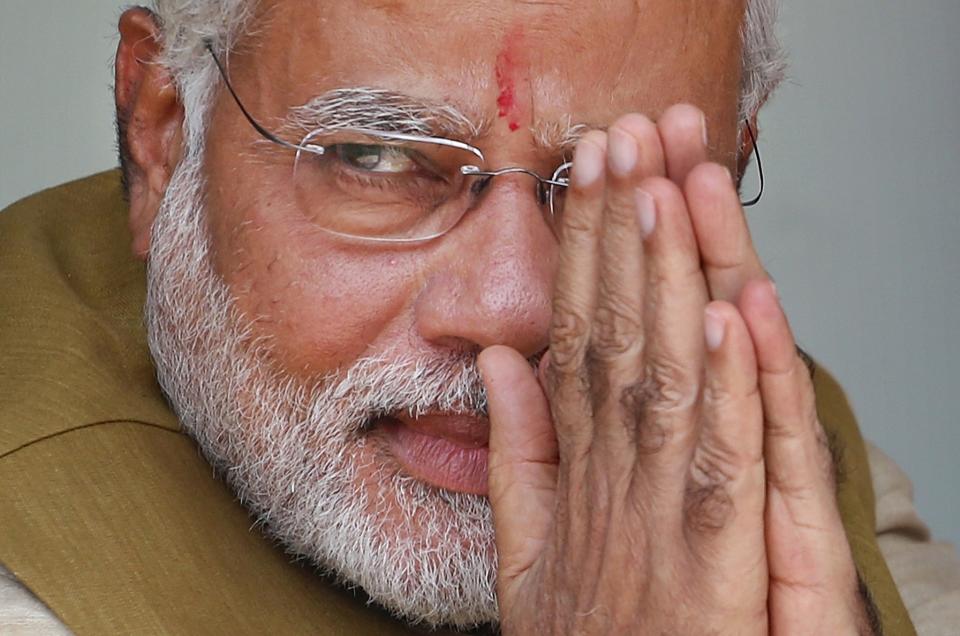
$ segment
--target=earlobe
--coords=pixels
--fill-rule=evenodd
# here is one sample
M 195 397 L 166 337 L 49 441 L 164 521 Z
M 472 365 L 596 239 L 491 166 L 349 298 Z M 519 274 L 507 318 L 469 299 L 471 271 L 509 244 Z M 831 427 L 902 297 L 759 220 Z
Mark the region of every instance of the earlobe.
M 150 230 L 171 175 L 181 157 L 183 110 L 172 77 L 160 61 L 162 43 L 159 28 L 154 15 L 147 9 L 135 8 L 124 12 L 119 23 L 120 39 L 116 60 L 115 94 L 121 146 L 130 202 L 130 228 L 135 256 L 146 258 L 150 243 Z

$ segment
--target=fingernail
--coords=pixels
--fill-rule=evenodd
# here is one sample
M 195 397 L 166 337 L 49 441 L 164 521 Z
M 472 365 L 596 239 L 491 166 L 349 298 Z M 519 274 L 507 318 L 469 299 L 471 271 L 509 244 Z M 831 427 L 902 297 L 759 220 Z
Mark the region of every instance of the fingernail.
M 781 299 L 779 291 L 776 285 L 773 280 L 770 280 L 769 283 L 771 289 L 774 295 L 777 299 L 778 301 Z
M 704 325 L 706 345 L 709 351 L 715 351 L 719 349 L 723 342 L 725 334 L 725 324 L 723 318 L 712 310 L 708 308 L 705 312 L 705 318 Z
M 709 139 L 708 135 L 706 115 L 702 112 L 701 115 L 702 137 L 703 144 L 705 148 L 709 147 Z
M 648 238 L 653 232 L 656 225 L 656 205 L 653 196 L 641 189 L 636 192 L 638 222 L 643 238 Z
M 632 173 L 636 165 L 638 156 L 637 143 L 634 138 L 624 131 L 618 128 L 612 128 L 608 135 L 610 171 L 619 177 L 627 177 Z
M 603 152 L 597 145 L 591 142 L 584 141 L 577 146 L 574 158 L 571 177 L 573 184 L 580 188 L 586 188 L 593 184 L 602 174 L 604 161 Z

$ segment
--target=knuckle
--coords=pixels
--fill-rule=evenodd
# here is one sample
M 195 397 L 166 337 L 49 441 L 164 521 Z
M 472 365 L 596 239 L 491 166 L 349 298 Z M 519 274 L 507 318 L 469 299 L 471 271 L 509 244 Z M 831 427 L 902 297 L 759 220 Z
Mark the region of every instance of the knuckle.
M 570 307 L 570 303 L 559 297 L 556 302 L 552 320 L 550 338 L 551 366 L 555 371 L 566 373 L 571 371 L 580 365 L 586 347 L 588 330 L 586 320 Z
M 734 501 L 724 486 L 720 484 L 707 484 L 705 485 L 695 485 L 688 487 L 684 505 L 685 516 L 689 526 L 696 530 L 703 532 L 716 532 L 723 529 L 732 519 L 734 512 Z
M 631 242 L 630 237 L 637 236 L 639 230 L 635 210 L 635 195 L 633 189 L 623 188 L 616 188 L 608 192 L 604 208 L 604 222 L 606 226 L 603 231 L 603 241 L 608 246 L 621 244 L 625 241 Z
M 804 439 L 812 436 L 824 444 L 824 433 L 819 420 L 814 388 L 802 363 L 797 357 L 797 362 L 781 370 L 777 370 L 766 372 L 784 387 L 783 400 L 789 407 L 775 418 L 768 418 L 765 424 L 769 434 L 774 437 L 786 439 Z
M 650 409 L 659 412 L 670 412 L 687 411 L 697 403 L 700 393 L 700 379 L 680 363 L 663 356 L 658 356 L 648 361 L 645 375 L 653 384 L 655 391 L 651 398 Z
M 671 258 L 669 262 L 657 263 L 650 267 L 649 280 L 648 284 L 653 293 L 670 294 L 682 289 L 702 289 L 706 294 L 706 284 L 701 263 L 698 258 L 680 258 Z M 695 238 L 691 235 L 677 240 L 675 244 L 678 249 L 677 256 L 684 251 L 688 254 L 696 254 L 697 247 Z
M 740 470 L 735 452 L 730 449 L 700 446 L 695 452 L 686 489 L 684 507 L 688 522 L 692 527 L 704 531 L 714 531 L 722 529 L 732 518 L 734 511 L 734 502 L 728 487 Z
M 721 377 L 713 376 L 705 382 L 703 390 L 703 401 L 706 406 L 714 411 L 723 411 L 737 404 L 749 403 L 760 399 L 760 387 L 754 382 L 747 390 L 736 391 L 732 390 L 728 383 Z
M 611 371 L 608 359 L 598 358 L 594 349 L 590 348 L 586 352 L 584 360 L 583 371 L 589 387 L 595 409 L 601 409 L 608 403 L 611 392 Z
M 648 380 L 644 379 L 623 388 L 620 394 L 620 404 L 626 418 L 631 419 L 633 426 L 629 429 L 634 432 L 634 441 L 638 452 L 647 455 L 655 454 L 664 448 L 669 442 L 672 436 L 671 430 L 662 421 L 657 418 L 647 416 L 647 407 L 656 393 L 653 383 Z
M 560 233 L 565 243 L 576 246 L 583 246 L 592 244 L 600 232 L 594 219 L 578 210 L 578 198 L 572 196 L 560 221 Z
M 712 437 L 706 437 L 696 448 L 690 465 L 692 482 L 703 484 L 724 484 L 733 480 L 737 475 L 746 470 L 748 466 L 762 461 L 762 453 L 752 457 L 748 457 L 737 448 L 724 444 Z
M 626 299 L 613 297 L 607 292 L 607 301 L 597 309 L 594 325 L 591 335 L 590 347 L 594 356 L 600 359 L 605 359 L 622 355 L 642 344 L 642 326 L 636 308 L 632 307 Z
M 645 178 L 639 187 L 656 199 L 658 210 L 672 208 L 672 205 L 661 205 L 665 202 L 673 203 L 683 196 L 678 186 L 672 181 L 665 177 L 657 176 Z
M 774 378 L 779 382 L 786 386 L 791 386 L 798 387 L 807 383 L 807 373 L 805 370 L 798 376 L 798 369 L 802 368 L 802 363 L 798 357 L 795 358 L 779 366 L 767 370 L 767 374 Z
M 660 421 L 653 418 L 645 418 L 635 430 L 635 446 L 640 454 L 647 455 L 653 455 L 659 453 L 668 445 L 672 438 L 672 431 Z

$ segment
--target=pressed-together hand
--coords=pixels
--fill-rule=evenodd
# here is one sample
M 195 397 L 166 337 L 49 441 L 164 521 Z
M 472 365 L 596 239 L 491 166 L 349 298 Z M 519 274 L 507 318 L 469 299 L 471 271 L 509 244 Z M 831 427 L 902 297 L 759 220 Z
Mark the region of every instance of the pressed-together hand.
M 670 108 L 656 124 L 641 115 L 626 115 L 606 132 L 590 131 L 577 146 L 560 232 L 561 248 L 549 352 L 536 375 L 518 351 L 496 346 L 481 353 L 480 366 L 488 388 L 491 423 L 490 486 L 499 559 L 498 595 L 504 634 L 858 634 L 869 630 L 853 561 L 836 503 L 833 464 L 815 409 L 813 389 L 775 292 L 753 248 L 733 180 L 724 166 L 708 163 L 704 119 L 699 110 L 683 105 Z

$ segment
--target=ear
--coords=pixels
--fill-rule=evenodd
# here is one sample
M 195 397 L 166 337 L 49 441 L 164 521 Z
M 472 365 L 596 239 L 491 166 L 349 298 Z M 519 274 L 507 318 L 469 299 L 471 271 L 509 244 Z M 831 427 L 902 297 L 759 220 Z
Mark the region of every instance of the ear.
M 116 58 L 115 94 L 119 134 L 130 203 L 129 224 L 132 236 L 132 250 L 137 257 L 145 260 L 149 250 L 151 228 L 173 171 L 181 158 L 183 110 L 172 77 L 159 62 L 162 46 L 158 24 L 153 13 L 143 8 L 133 8 L 123 12 L 119 23 L 120 41 Z

